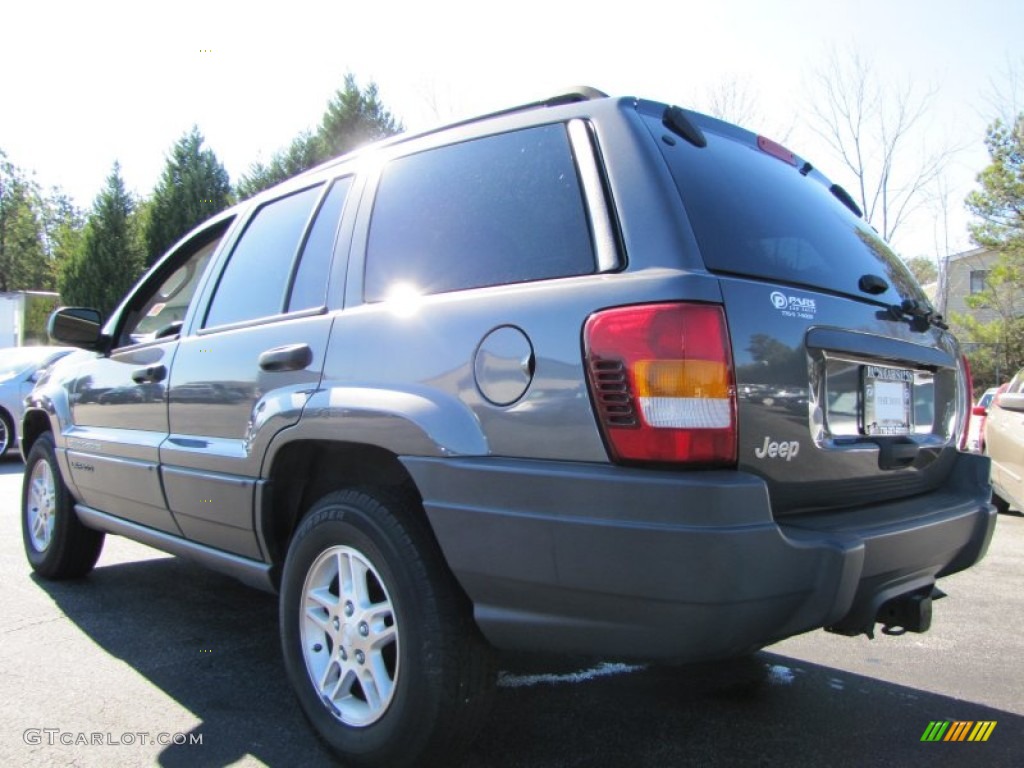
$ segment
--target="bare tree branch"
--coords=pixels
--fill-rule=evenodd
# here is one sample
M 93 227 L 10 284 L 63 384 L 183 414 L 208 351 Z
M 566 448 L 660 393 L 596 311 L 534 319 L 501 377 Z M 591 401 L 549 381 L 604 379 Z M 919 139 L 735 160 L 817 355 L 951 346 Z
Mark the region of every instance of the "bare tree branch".
M 758 97 L 751 87 L 749 80 L 740 80 L 734 75 L 705 88 L 705 109 L 714 117 L 743 126 L 752 126 L 762 121 L 763 117 Z
M 994 78 L 990 78 L 988 91 L 983 95 L 988 108 L 984 118 L 991 123 L 994 116 L 1005 124 L 1012 125 L 1017 115 L 1024 111 L 1024 75 L 1024 56 L 1015 62 L 1008 54 L 1005 65 L 998 81 Z
M 749 78 L 732 75 L 707 86 L 702 95 L 694 100 L 697 108 L 716 118 L 768 135 L 773 139 L 782 143 L 788 141 L 796 124 L 795 118 L 788 126 L 776 124 L 766 124 L 766 119 L 759 95 Z
M 825 142 L 856 180 L 859 202 L 867 220 L 889 241 L 900 226 L 925 200 L 925 191 L 939 177 L 957 148 L 948 146 L 926 151 L 920 134 L 939 92 L 933 86 L 921 92 L 911 84 L 893 86 L 885 83 L 877 76 L 871 63 L 855 52 L 843 57 L 834 50 L 814 76 L 810 107 L 813 118 L 811 127 Z M 916 160 L 907 159 L 917 154 Z

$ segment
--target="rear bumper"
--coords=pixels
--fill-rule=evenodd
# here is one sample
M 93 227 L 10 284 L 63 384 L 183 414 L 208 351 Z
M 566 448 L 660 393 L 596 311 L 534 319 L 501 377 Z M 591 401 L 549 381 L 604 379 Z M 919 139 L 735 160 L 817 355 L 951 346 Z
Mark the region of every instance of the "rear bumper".
M 827 626 L 846 633 L 871 631 L 880 605 L 893 597 L 930 587 L 937 578 L 970 566 L 984 555 L 994 529 L 995 511 L 989 502 L 988 459 L 960 453 L 944 486 L 927 495 L 866 508 L 774 521 L 764 481 L 752 475 L 733 471 L 672 473 L 599 465 L 496 459 L 403 459 L 423 495 L 425 509 L 451 569 L 474 604 L 475 618 L 486 637 L 498 647 L 631 657 L 700 660 L 742 654 L 800 632 Z

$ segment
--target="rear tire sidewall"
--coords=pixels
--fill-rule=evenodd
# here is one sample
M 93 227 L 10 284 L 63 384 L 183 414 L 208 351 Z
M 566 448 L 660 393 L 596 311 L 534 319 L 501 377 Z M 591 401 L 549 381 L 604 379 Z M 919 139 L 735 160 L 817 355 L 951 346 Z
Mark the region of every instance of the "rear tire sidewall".
M 281 589 L 281 631 L 285 666 L 304 712 L 322 738 L 354 764 L 400 764 L 403 755 L 416 753 L 429 737 L 429 727 L 436 717 L 437 697 L 429 695 L 437 684 L 440 661 L 432 651 L 438 643 L 432 632 L 437 632 L 437 620 L 424 606 L 432 601 L 429 592 L 406 564 L 414 560 L 383 526 L 356 503 L 332 500 L 333 494 L 314 507 L 297 532 L 287 557 Z M 361 727 L 345 725 L 330 712 L 319 698 L 306 667 L 299 628 L 303 589 L 310 567 L 325 550 L 340 545 L 351 547 L 364 556 L 378 572 L 389 594 L 398 628 L 398 669 L 395 690 L 387 709 L 375 723 Z

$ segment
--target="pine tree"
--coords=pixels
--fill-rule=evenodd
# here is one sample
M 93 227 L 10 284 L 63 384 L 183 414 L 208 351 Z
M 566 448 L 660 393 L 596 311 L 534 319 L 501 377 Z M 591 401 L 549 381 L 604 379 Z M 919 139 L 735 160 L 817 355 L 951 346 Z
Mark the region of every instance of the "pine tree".
M 317 134 L 323 160 L 349 152 L 361 146 L 398 133 L 402 128 L 380 101 L 376 84 L 372 82 L 364 90 L 360 90 L 354 76 L 347 73 L 344 86 L 337 91 L 328 105 Z
M 119 164 L 115 163 L 104 188 L 95 200 L 78 250 L 72 254 L 62 266 L 58 283 L 63 303 L 96 308 L 105 318 L 116 307 L 143 269 L 143 260 L 134 215 L 135 203 L 125 188 Z
M 146 229 L 146 264 L 151 264 L 159 258 L 178 240 L 194 227 L 231 204 L 231 188 L 227 172 L 211 149 L 203 148 L 204 138 L 196 126 L 191 129 L 174 144 L 163 172 L 150 200 L 148 225 Z
M 63 191 L 55 187 L 49 196 L 42 201 L 43 248 L 47 257 L 47 268 L 44 282 L 40 284 L 41 289 L 56 290 L 60 271 L 66 260 L 80 248 L 85 226 L 85 215 Z
M 247 199 L 261 191 L 317 165 L 321 160 L 321 153 L 316 135 L 306 131 L 297 136 L 285 151 L 276 153 L 268 164 L 257 162 L 252 165 L 247 175 L 243 176 L 238 184 L 237 191 L 239 199 Z
M 265 189 L 339 155 L 352 151 L 364 145 L 401 132 L 403 126 L 380 101 L 377 85 L 373 82 L 361 90 L 353 74 L 346 74 L 343 87 L 338 89 L 328 103 L 316 132 L 305 131 L 295 138 L 286 150 L 275 153 L 269 164 L 255 163 L 239 182 L 237 191 L 240 199 L 248 198 Z
M 973 240 L 979 245 L 999 252 L 1000 258 L 988 274 L 984 290 L 967 298 L 968 304 L 976 308 L 983 308 L 996 315 L 996 319 L 984 324 L 971 317 L 954 317 L 959 335 L 979 346 L 969 353 L 976 380 L 996 381 L 995 371 L 999 370 L 1001 376 L 1010 375 L 1024 364 L 1024 112 L 1009 125 L 998 119 L 990 127 L 985 138 L 991 162 L 978 176 L 979 188 L 970 193 L 966 201 L 967 208 L 978 218 L 969 227 Z
M 988 129 L 986 140 L 991 162 L 977 177 L 981 188 L 971 192 L 966 201 L 967 207 L 979 219 L 969 227 L 973 240 L 980 245 L 991 248 L 1024 251 L 1024 112 L 1009 126 L 998 120 Z
M 43 231 L 39 213 L 39 193 L 35 184 L 16 166 L 8 160 L 6 154 L 0 149 L 0 291 L 33 290 L 48 288 L 47 276 L 51 274 L 43 245 Z

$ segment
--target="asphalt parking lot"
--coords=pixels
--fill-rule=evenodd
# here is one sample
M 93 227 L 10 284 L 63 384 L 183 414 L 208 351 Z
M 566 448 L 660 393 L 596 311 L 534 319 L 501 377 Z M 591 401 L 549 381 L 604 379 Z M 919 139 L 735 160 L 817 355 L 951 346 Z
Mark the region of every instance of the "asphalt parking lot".
M 977 567 L 941 583 L 949 597 L 937 603 L 931 633 L 853 640 L 817 632 L 772 645 L 735 675 L 626 664 L 611 660 L 504 657 L 496 707 L 465 765 L 489 767 L 786 765 L 791 766 L 1018 766 L 1024 750 L 1024 517 L 1001 515 L 989 556 Z M 33 578 L 22 553 L 19 516 L 22 464 L 11 460 L 0 463 L 0 585 L 4 608 L 0 628 L 0 766 L 325 766 L 333 764 L 298 713 L 279 658 L 276 598 L 139 545 L 110 536 L 96 572 L 80 583 L 51 584 Z M 932 721 L 994 721 L 996 725 L 985 743 L 920 741 Z

